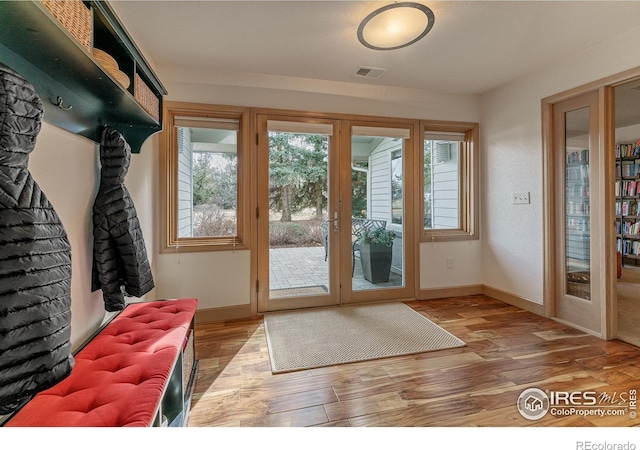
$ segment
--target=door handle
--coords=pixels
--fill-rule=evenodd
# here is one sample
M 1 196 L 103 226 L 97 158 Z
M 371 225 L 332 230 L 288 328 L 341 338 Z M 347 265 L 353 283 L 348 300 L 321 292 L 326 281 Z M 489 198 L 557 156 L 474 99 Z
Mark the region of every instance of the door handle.
M 334 218 L 332 219 L 328 219 L 327 222 L 330 223 L 334 223 L 334 231 L 337 232 L 338 230 L 338 213 L 336 210 L 334 213 Z

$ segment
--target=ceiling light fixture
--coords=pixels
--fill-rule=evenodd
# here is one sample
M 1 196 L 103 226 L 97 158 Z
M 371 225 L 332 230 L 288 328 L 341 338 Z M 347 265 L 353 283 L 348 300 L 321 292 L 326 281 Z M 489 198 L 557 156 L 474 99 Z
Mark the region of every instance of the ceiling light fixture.
M 423 38 L 432 28 L 435 20 L 433 12 L 427 6 L 413 2 L 401 2 L 388 5 L 378 9 L 367 15 L 358 27 L 357 34 L 359 40 L 364 46 L 376 50 L 392 50 L 401 48 L 411 45 Z

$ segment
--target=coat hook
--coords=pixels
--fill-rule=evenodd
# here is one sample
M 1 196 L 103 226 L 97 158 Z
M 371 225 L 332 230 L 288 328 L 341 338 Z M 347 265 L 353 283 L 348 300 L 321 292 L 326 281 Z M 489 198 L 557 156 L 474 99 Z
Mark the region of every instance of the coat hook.
M 67 111 L 72 109 L 72 105 L 66 106 L 63 105 L 63 101 L 62 97 L 58 96 L 57 98 L 57 102 L 53 104 L 59 107 L 59 108 L 64 110 Z

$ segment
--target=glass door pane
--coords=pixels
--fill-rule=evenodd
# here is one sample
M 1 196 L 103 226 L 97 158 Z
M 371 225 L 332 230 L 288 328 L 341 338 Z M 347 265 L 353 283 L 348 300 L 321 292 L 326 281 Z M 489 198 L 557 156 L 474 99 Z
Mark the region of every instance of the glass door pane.
M 329 166 L 329 135 L 269 131 L 269 261 L 269 299 L 331 295 L 329 265 L 330 259 L 329 232 L 334 223 L 329 220 L 328 208 L 330 191 L 328 186 Z
M 405 139 L 401 137 L 382 135 L 375 136 L 353 133 L 351 144 L 351 190 L 352 194 L 351 229 L 351 259 L 352 291 L 376 290 L 406 286 L 403 270 L 405 261 L 403 240 L 405 223 L 405 182 L 404 165 Z
M 578 109 L 565 113 L 565 155 L 566 159 L 565 168 L 565 246 L 566 294 L 587 300 L 591 300 L 590 257 L 590 178 L 589 174 L 590 112 L 589 107 Z

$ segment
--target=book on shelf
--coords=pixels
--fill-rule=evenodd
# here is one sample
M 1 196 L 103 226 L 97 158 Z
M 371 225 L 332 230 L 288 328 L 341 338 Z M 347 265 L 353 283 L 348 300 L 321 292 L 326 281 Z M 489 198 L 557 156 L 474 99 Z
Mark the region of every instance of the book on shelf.
M 573 185 L 567 185 L 567 197 L 580 198 L 580 197 L 589 198 L 589 184 L 577 184 Z
M 640 140 L 636 143 L 620 144 L 615 145 L 615 158 L 629 158 L 640 157 Z
M 620 163 L 616 164 L 616 177 L 619 178 L 623 177 L 624 178 L 629 178 L 638 177 L 640 170 L 640 164 L 635 163 L 624 163 L 620 164 Z
M 616 180 L 615 185 L 614 192 L 616 197 L 633 197 L 638 195 L 638 188 L 640 182 L 637 180 Z
M 583 215 L 590 215 L 590 206 L 589 201 L 566 201 L 566 214 Z
M 575 231 L 579 232 L 588 233 L 590 230 L 590 223 L 588 218 L 580 218 L 573 216 L 569 216 L 567 219 L 567 230 Z
M 621 227 L 622 234 L 625 236 L 635 236 L 639 234 L 640 234 L 640 222 L 634 221 L 624 221 Z
M 635 256 L 640 255 L 640 241 L 636 240 L 618 238 L 616 241 L 617 251 L 621 253 L 626 256 L 627 255 L 633 255 Z
M 589 165 L 577 165 L 575 166 L 567 166 L 566 175 L 566 180 L 569 182 L 585 182 L 589 180 Z
M 590 257 L 590 236 L 586 235 L 576 235 L 568 234 L 566 238 L 566 254 L 567 258 L 570 258 L 584 260 L 588 260 Z
M 616 215 L 627 216 L 638 216 L 638 200 L 618 200 L 616 203 Z
M 589 149 L 581 149 L 583 150 L 573 151 L 567 152 L 566 157 L 566 162 L 568 165 L 579 164 L 588 164 L 589 160 Z

